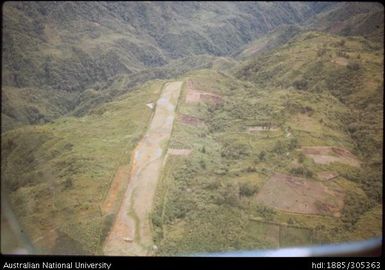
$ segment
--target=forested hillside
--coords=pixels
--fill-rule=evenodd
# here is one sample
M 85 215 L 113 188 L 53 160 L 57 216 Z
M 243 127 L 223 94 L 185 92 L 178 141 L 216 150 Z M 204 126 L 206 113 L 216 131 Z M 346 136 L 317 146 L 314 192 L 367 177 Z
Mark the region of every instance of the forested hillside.
M 131 251 L 122 255 L 175 255 L 217 251 L 296 246 L 366 239 L 382 235 L 383 137 L 384 7 L 378 3 L 343 2 L 6 2 L 3 7 L 1 150 L 1 171 L 2 195 L 6 194 L 21 226 L 38 254 L 74 254 L 121 255 L 114 253 L 116 242 Z M 155 159 L 162 166 L 148 181 L 133 181 L 137 168 L 145 168 Z M 149 131 L 162 133 L 164 127 L 166 122 L 170 132 L 157 147 L 147 140 Z M 167 99 L 162 96 L 171 82 L 180 96 Z M 140 212 L 136 207 L 144 203 L 151 212 Z M 119 227 L 122 219 L 131 230 Z M 137 150 L 144 148 L 147 154 L 142 156 Z

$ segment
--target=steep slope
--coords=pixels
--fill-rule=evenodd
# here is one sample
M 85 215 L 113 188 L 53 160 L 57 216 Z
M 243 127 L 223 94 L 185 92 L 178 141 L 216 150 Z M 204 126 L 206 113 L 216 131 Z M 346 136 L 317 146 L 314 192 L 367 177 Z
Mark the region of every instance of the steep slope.
M 344 3 L 338 3 L 337 5 L 330 9 L 317 15 L 309 20 L 310 27 L 321 31 L 325 31 L 334 34 L 339 34 L 349 36 L 363 36 L 370 39 L 383 42 L 384 28 L 384 6 L 380 3 L 348 2 Z
M 16 126 L 44 121 L 49 121 L 76 108 L 80 93 L 88 89 L 100 89 L 99 104 L 112 99 L 104 99 L 109 88 L 104 86 L 106 81 L 110 81 L 117 76 L 125 76 L 139 84 L 149 79 L 159 78 L 166 75 L 168 70 L 160 71 L 159 68 L 168 63 L 172 65 L 171 60 L 205 54 L 220 56 L 237 53 L 240 47 L 260 36 L 285 25 L 300 24 L 331 32 L 353 35 L 365 35 L 378 39 L 382 37 L 383 21 L 383 9 L 380 4 L 370 3 L 314 3 L 253 2 L 237 3 L 225 2 L 220 4 L 192 2 L 187 3 L 121 2 L 87 2 L 83 3 L 69 2 L 50 3 L 46 2 L 7 2 L 3 7 L 3 42 L 2 87 L 22 88 L 12 94 L 21 106 L 4 101 L 7 109 L 2 111 L 3 126 L 1 130 L 7 130 Z M 283 31 L 266 44 L 258 43 L 254 45 L 265 50 L 284 43 L 297 31 L 293 27 L 289 32 Z M 39 93 L 39 99 L 45 99 L 36 103 L 36 99 L 23 94 L 29 89 Z M 59 100 L 50 97 L 62 96 L 58 91 L 64 90 L 68 98 Z M 63 109 L 58 110 L 44 104 L 55 104 Z M 147 74 L 146 69 L 155 67 L 157 69 Z M 193 68 L 190 66 L 183 67 L 183 60 L 180 65 L 184 70 Z
M 249 54 L 249 59 L 240 64 L 232 75 L 205 69 L 186 74 L 186 83 L 178 109 L 179 119 L 176 123 L 169 146 L 168 158 L 159 187 L 152 217 L 155 241 L 160 255 L 180 255 L 198 252 L 248 249 L 302 245 L 358 240 L 381 235 L 381 217 L 378 212 L 382 205 L 383 92 L 383 45 L 360 38 L 348 38 L 317 32 L 304 32 L 294 36 L 289 43 L 261 53 Z M 246 47 L 245 55 L 251 51 Z
M 270 32 L 267 34 L 240 48 L 238 52 L 236 52 L 233 56 L 239 59 L 244 60 L 259 54 L 273 50 L 275 48 L 282 46 L 288 42 L 297 35 L 303 31 L 305 31 L 303 28 L 296 26 L 289 25 L 291 26 L 285 26 L 279 27 L 275 30 Z
M 258 35 L 283 24 L 301 22 L 313 14 L 311 9 L 307 4 L 299 3 L 223 3 L 219 5 L 211 3 L 150 3 L 136 2 L 126 3 L 90 2 L 86 3 L 64 2 L 57 3 L 37 2 L 22 2 L 16 3 L 8 2 L 4 7 L 4 29 L 3 36 L 4 43 L 3 84 L 21 87 L 48 85 L 54 88 L 72 91 L 82 89 L 91 82 L 105 80 L 112 75 L 135 72 L 144 68 L 163 65 L 171 58 L 207 53 L 217 55 L 227 54 Z
M 185 81 L 171 138 L 151 217 L 154 239 L 160 255 L 223 250 L 271 247 L 352 240 L 381 235 L 383 119 L 383 44 L 376 36 L 381 32 L 368 27 L 384 18 L 380 7 L 328 3 L 236 2 L 219 3 L 89 2 L 8 2 L 4 5 L 1 166 L 2 192 L 7 192 L 21 225 L 43 254 L 103 254 L 102 246 L 114 221 L 124 190 L 118 185 L 111 212 L 105 213 L 103 207 L 114 178 L 124 176 L 120 168 L 130 168 L 130 157 L 151 119 L 151 103 L 158 99 L 164 81 L 152 80 L 162 78 Z M 345 36 L 306 30 L 309 22 L 315 14 L 320 14 L 312 26 L 331 32 L 329 21 L 339 17 L 343 23 L 340 34 L 362 35 L 367 32 L 369 38 Z M 284 193 L 285 202 L 272 200 L 271 190 Z
M 4 102 L 6 110 L 2 111 L 4 124 L 3 130 L 22 124 L 35 123 L 39 121 L 49 121 L 61 114 L 69 112 L 77 106 L 77 99 L 80 93 L 88 89 L 101 89 L 100 93 L 109 89 L 104 84 L 119 76 L 129 76 L 127 81 L 140 79 L 139 83 L 160 77 L 156 72 L 165 74 L 168 70 L 151 72 L 148 79 L 146 69 L 164 66 L 172 60 L 205 54 L 216 55 L 225 55 L 231 53 L 247 42 L 264 33 L 284 24 L 300 23 L 319 11 L 317 5 L 305 3 L 234 3 L 226 2 L 220 4 L 192 2 L 187 3 L 169 2 L 162 3 L 148 2 L 6 2 L 3 7 L 3 40 L 2 87 L 11 87 L 14 98 L 27 104 L 16 108 L 14 103 Z M 36 103 L 35 99 L 22 96 L 26 89 L 31 89 L 35 92 L 43 93 L 38 97 L 45 100 Z M 63 95 L 59 91 L 65 91 L 65 96 L 72 96 L 58 102 L 54 97 Z M 54 104 L 66 109 L 56 110 L 44 104 Z M 185 70 L 192 66 L 179 65 Z M 35 110 L 26 109 L 30 104 Z M 22 89 L 17 91 L 14 87 Z
M 296 37 L 287 44 L 268 54 L 258 56 L 242 65 L 236 73 L 239 78 L 250 80 L 261 86 L 270 86 L 288 88 L 304 91 L 318 93 L 325 91 L 330 92 L 353 110 L 352 118 L 359 119 L 359 125 L 355 119 L 352 123 L 351 131 L 358 134 L 351 134 L 358 140 L 371 140 L 371 145 L 365 143 L 361 144 L 363 154 L 377 153 L 376 149 L 381 149 L 382 137 L 374 133 L 368 136 L 367 131 L 373 129 L 372 125 L 382 129 L 382 92 L 383 82 L 382 78 L 383 66 L 383 45 L 359 37 L 347 38 L 315 32 L 308 32 Z M 353 122 L 359 126 L 353 127 Z M 380 159 L 379 155 L 374 159 Z M 367 106 L 369 104 L 374 107 Z
M 82 117 L 64 117 L 47 124 L 23 126 L 3 133 L 1 143 L 1 170 L 2 192 L 8 192 L 11 205 L 21 226 L 37 250 L 35 252 L 45 254 L 101 254 L 101 246 L 109 230 L 114 217 L 114 209 L 106 214 L 101 209 L 117 169 L 121 166 L 128 166 L 132 152 L 145 130 L 152 114 L 152 110 L 145 105 L 158 99 L 162 85 L 162 81 L 152 81 L 111 102 L 94 107 L 92 111 Z M 122 193 L 118 191 L 114 198 L 117 203 L 122 197 Z

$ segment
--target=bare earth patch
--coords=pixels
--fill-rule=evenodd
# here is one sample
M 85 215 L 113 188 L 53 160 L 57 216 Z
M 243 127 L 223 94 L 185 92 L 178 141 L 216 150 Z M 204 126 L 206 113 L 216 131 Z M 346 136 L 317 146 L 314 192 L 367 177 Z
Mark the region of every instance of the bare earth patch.
M 342 191 L 336 189 L 332 190 L 319 182 L 307 179 L 276 173 L 271 177 L 256 196 L 256 200 L 261 203 L 270 207 L 285 211 L 304 214 L 308 214 L 329 215 L 338 217 L 344 204 L 344 195 Z
M 115 176 L 112 182 L 111 186 L 109 190 L 106 198 L 102 206 L 102 210 L 103 214 L 111 213 L 113 211 L 116 201 L 116 199 L 117 195 L 123 186 L 126 186 L 130 176 L 130 167 L 128 164 L 119 167 Z
M 214 104 L 220 104 L 222 101 L 222 97 L 213 93 L 196 90 L 194 87 L 192 80 L 189 80 L 187 83 L 186 103 L 191 103 L 206 102 Z
M 348 64 L 348 60 L 346 58 L 342 57 L 338 57 L 333 60 L 331 61 L 334 63 L 338 65 L 347 66 Z
M 322 164 L 328 164 L 334 162 L 338 162 L 352 166 L 356 167 L 360 167 L 360 161 L 349 151 L 343 148 L 338 147 L 320 146 L 315 146 L 313 147 L 303 147 L 301 148 L 304 154 L 309 157 L 313 159 L 315 163 Z
M 168 154 L 170 155 L 174 155 L 181 156 L 179 155 L 185 156 L 189 155 L 192 151 L 192 149 L 170 149 L 172 148 L 168 149 Z
M 198 125 L 203 123 L 204 122 L 200 119 L 196 117 L 184 114 L 180 114 L 178 118 L 182 123 L 195 126 L 199 126 Z

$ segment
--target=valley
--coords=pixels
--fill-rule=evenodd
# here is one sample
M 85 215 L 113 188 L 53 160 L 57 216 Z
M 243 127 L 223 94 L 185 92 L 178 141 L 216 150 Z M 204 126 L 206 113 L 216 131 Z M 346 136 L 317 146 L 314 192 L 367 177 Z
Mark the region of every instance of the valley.
M 63 2 L 56 5 L 40 3 L 8 3 L 4 7 L 1 158 L 1 190 L 33 248 L 32 254 L 131 256 L 180 256 L 214 252 L 290 247 L 336 243 L 382 237 L 383 137 L 383 6 L 376 3 L 267 2 L 227 3 L 189 2 L 184 6 L 177 2 L 88 3 Z

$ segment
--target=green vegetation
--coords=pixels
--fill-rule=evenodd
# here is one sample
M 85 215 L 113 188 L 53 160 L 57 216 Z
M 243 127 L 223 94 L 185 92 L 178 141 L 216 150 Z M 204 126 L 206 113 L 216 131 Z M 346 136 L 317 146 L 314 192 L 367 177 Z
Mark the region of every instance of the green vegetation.
M 113 221 L 113 214 L 103 215 L 100 209 L 116 171 L 119 165 L 128 164 L 131 152 L 141 137 L 151 116 L 151 111 L 145 104 L 150 101 L 157 99 L 162 85 L 161 81 L 154 81 L 124 95 L 117 100 L 95 108 L 86 116 L 78 118 L 65 117 L 50 124 L 21 127 L 2 134 L 2 161 L 2 181 L 9 192 L 11 201 L 15 208 L 15 213 L 20 219 L 21 224 L 32 240 L 44 236 L 43 240 L 35 243 L 44 252 L 48 245 L 55 245 L 59 248 L 47 252 L 68 254 L 72 251 L 72 245 L 74 241 L 79 248 L 79 253 L 94 254 L 101 252 L 101 245 Z M 55 243 L 46 243 L 47 232 L 52 229 L 61 235 Z M 66 250 L 62 247 L 61 242 L 71 241 Z
M 317 32 L 308 32 L 294 36 L 289 43 L 242 63 L 235 70 L 236 79 L 230 74 L 206 70 L 191 72 L 186 75 L 186 80 L 192 80 L 195 89 L 222 95 L 222 102 L 215 105 L 209 103 L 189 104 L 184 102 L 187 88 L 182 95 L 183 100 L 179 107 L 179 112 L 200 118 L 206 125 L 197 127 L 179 122 L 175 124 L 170 146 L 193 149 L 189 157 L 175 157 L 167 162 L 166 171 L 159 186 L 157 197 L 162 198 L 162 203 L 156 202 L 153 213 L 155 240 L 160 255 L 170 255 L 197 252 L 284 246 L 345 241 L 360 238 L 359 219 L 380 204 L 382 184 L 378 149 L 382 149 L 382 134 L 378 128 L 382 126 L 382 97 L 377 89 L 381 84 L 382 67 L 374 56 L 377 52 L 369 47 L 367 41 L 359 38 L 346 39 Z M 324 171 L 335 171 L 339 176 L 337 180 L 322 183 L 329 188 L 342 188 L 345 196 L 341 217 L 314 216 L 288 213 L 257 203 L 255 198 L 266 181 L 275 173 L 282 173 L 319 181 L 317 174 Z M 333 146 L 344 147 L 357 155 L 362 161 L 361 169 L 338 163 L 326 165 L 316 163 L 298 150 L 302 146 Z M 352 57 L 361 54 L 359 63 L 349 61 L 346 66 L 331 62 L 337 57 L 341 47 Z M 354 106 L 364 100 L 376 108 L 377 112 L 365 113 L 371 120 L 355 117 L 367 108 Z M 363 132 L 348 127 L 360 124 L 371 125 L 358 141 L 353 132 Z M 272 126 L 277 128 L 248 131 L 250 127 Z M 324 52 L 318 55 L 316 48 L 323 43 Z M 375 229 L 382 219 L 371 219 Z M 378 83 L 365 84 L 369 79 Z M 212 224 L 221 224 L 215 229 Z M 382 233 L 378 230 L 372 236 Z M 264 236 L 250 236 L 257 233 Z
M 69 3 L 23 2 L 19 3 L 7 2 L 4 6 L 2 17 L 4 22 L 3 40 L 2 85 L 12 88 L 12 97 L 3 100 L 2 113 L 3 131 L 25 124 L 37 124 L 50 121 L 77 109 L 79 98 L 88 101 L 86 108 L 110 101 L 121 94 L 152 79 L 166 79 L 180 75 L 189 70 L 206 67 L 215 56 L 230 54 L 243 45 L 275 26 L 298 22 L 310 16 L 313 7 L 296 3 L 267 5 L 258 3 L 244 3 L 243 7 L 233 3 L 228 3 L 218 6 L 211 3 L 139 3 Z M 264 18 L 254 15 L 272 8 L 281 12 Z M 110 84 L 121 76 L 127 80 L 120 87 L 112 89 Z M 296 16 L 288 16 L 286 11 L 295 12 Z M 24 95 L 31 89 L 34 97 Z
M 157 188 L 151 219 L 154 244 L 158 247 L 156 255 L 190 254 L 195 252 L 266 248 L 356 240 L 380 235 L 382 218 L 383 78 L 383 7 L 376 3 L 214 3 L 101 3 L 87 3 L 6 2 L 3 11 L 3 29 L 1 164 L 2 191 L 9 194 L 10 202 L 21 225 L 36 247 L 46 254 L 102 254 L 102 246 L 115 219 L 117 209 L 103 214 L 101 208 L 118 167 L 129 164 L 132 151 L 140 140 L 152 116 L 152 110 L 145 104 L 156 102 L 165 79 L 185 81 L 176 114 L 190 116 L 198 122 L 183 121 L 183 117 L 176 117 L 168 148 L 193 150 L 187 156 L 168 155 Z M 259 200 L 265 185 L 275 174 L 295 176 L 341 195 L 344 204 L 338 209 L 337 198 L 331 200 L 336 209 L 328 209 L 321 200 L 313 204 L 323 210 L 314 214 L 284 211 Z M 327 163 L 324 156 L 318 155 L 322 163 L 300 149 L 304 146 L 331 146 L 349 150 L 361 163 L 356 167 L 337 162 Z M 220 96 L 214 102 L 200 97 L 202 102 L 186 103 L 189 87 Z M 325 181 L 320 173 L 334 173 L 336 177 Z M 125 190 L 120 190 L 115 199 L 120 202 Z M 347 160 L 351 154 L 342 151 Z M 290 185 L 301 185 L 291 179 Z

